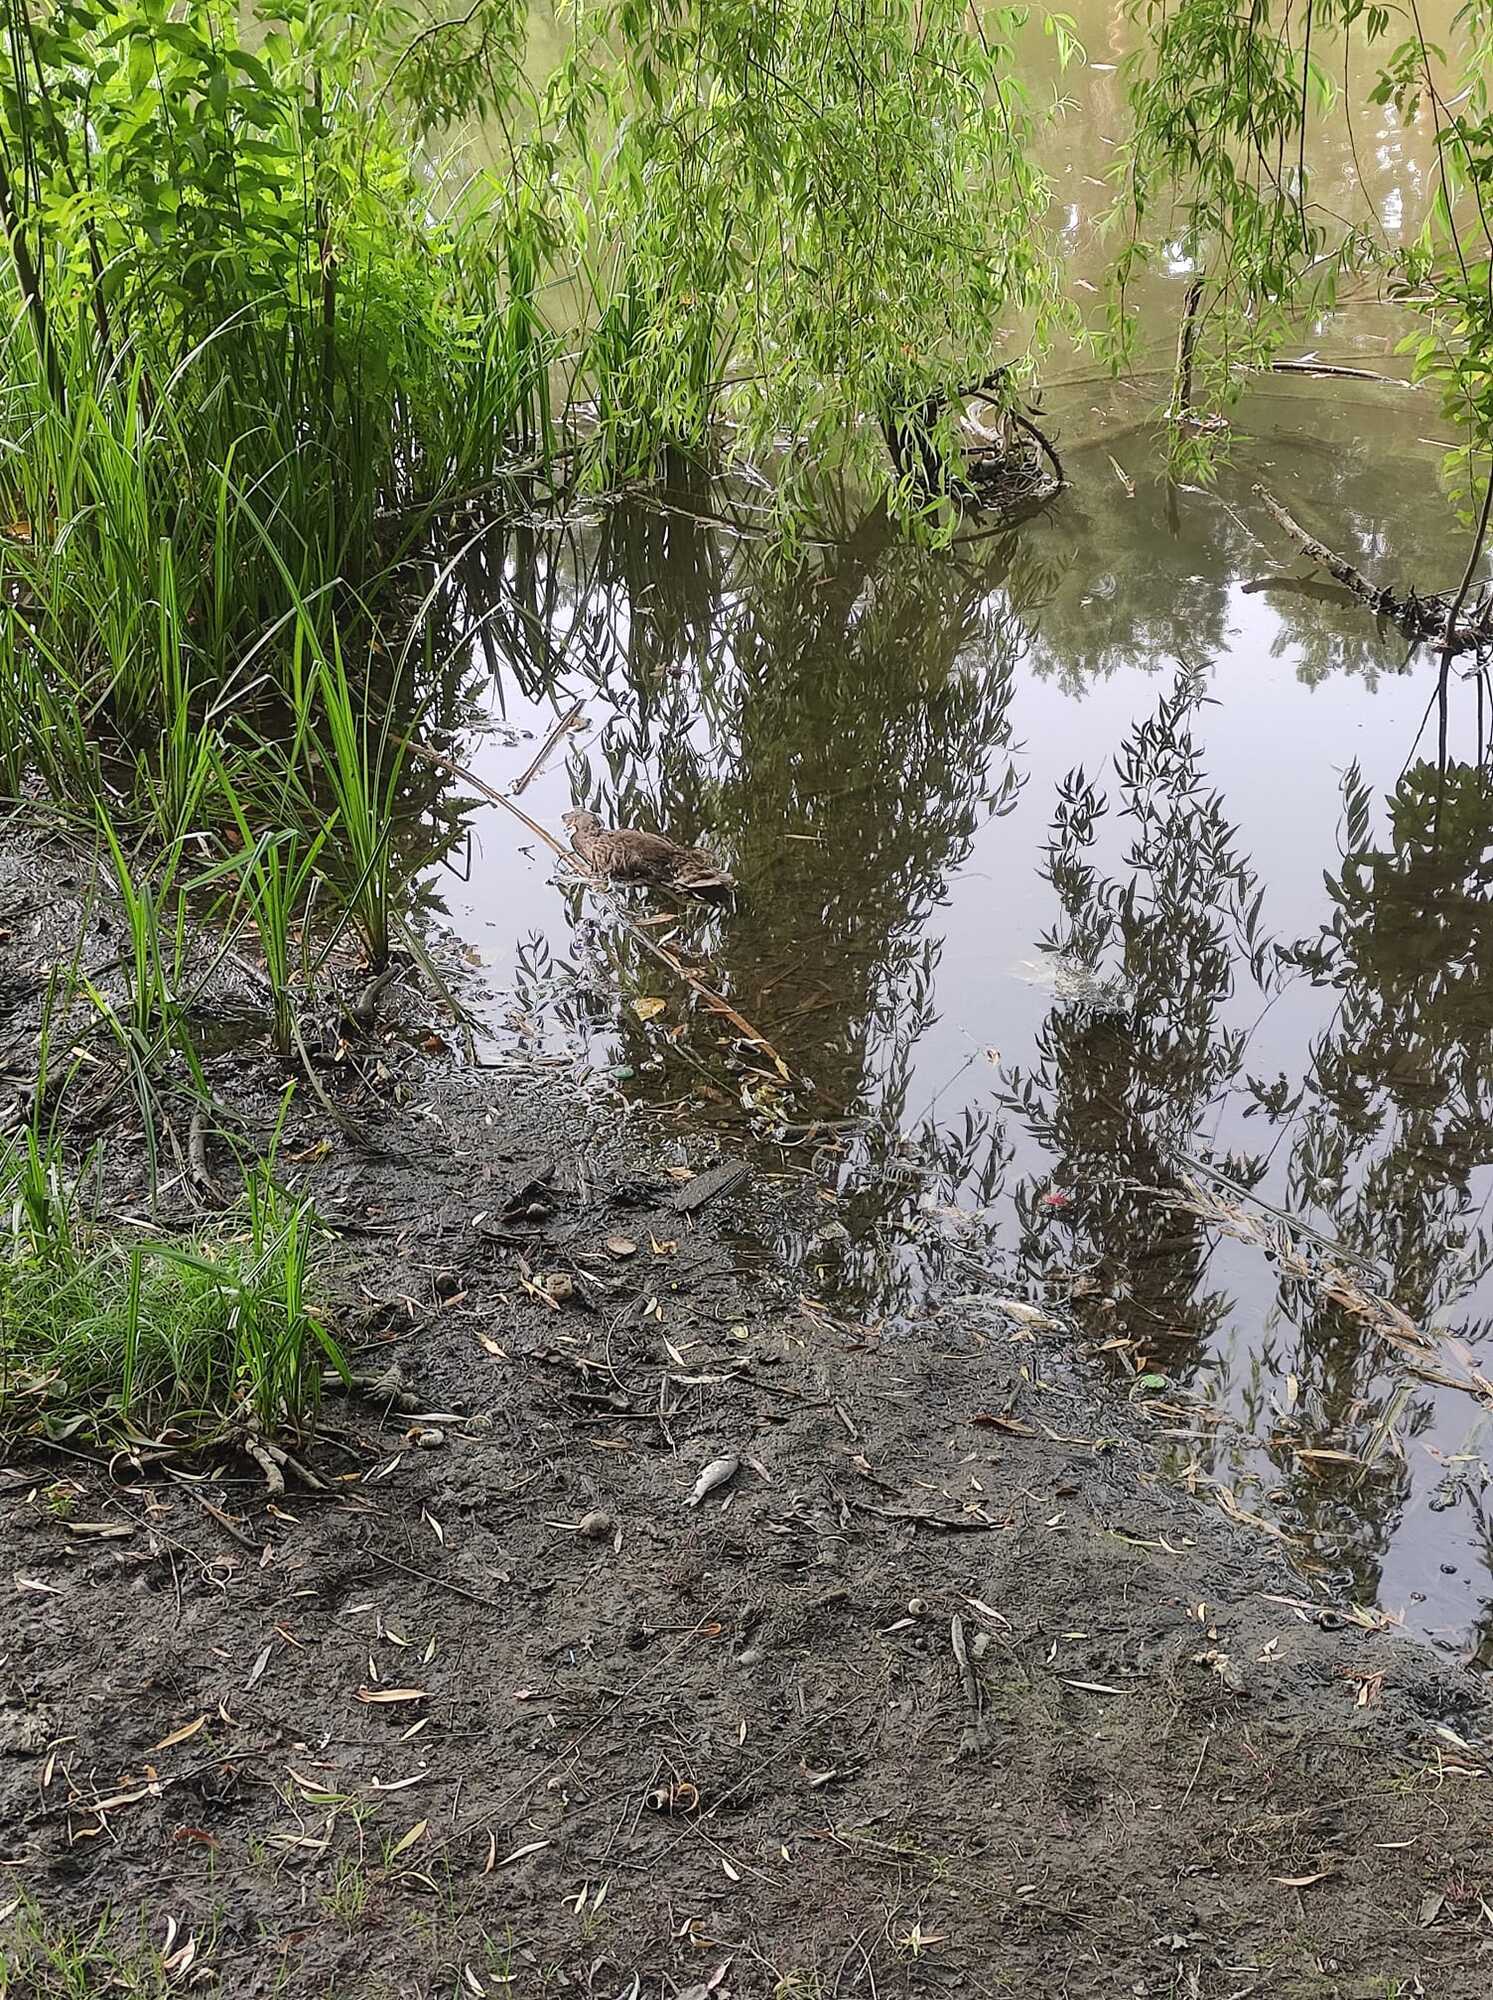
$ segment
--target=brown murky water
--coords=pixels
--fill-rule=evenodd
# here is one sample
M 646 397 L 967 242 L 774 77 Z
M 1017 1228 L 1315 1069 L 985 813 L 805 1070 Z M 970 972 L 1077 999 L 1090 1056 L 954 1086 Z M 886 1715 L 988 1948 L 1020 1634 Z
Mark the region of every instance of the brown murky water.
M 1295 556 L 1250 492 L 1261 479 L 1322 537 L 1391 581 L 1454 585 L 1465 541 L 1437 487 L 1440 418 L 1418 393 L 1360 382 L 1283 378 L 1245 404 L 1234 462 L 1213 493 L 1168 487 L 1150 439 L 1150 388 L 1087 381 L 1080 361 L 1048 399 L 1073 487 L 1043 519 L 933 555 L 901 546 L 874 514 L 844 519 L 790 572 L 752 531 L 750 509 L 700 489 L 491 539 L 466 578 L 482 724 L 459 747 L 490 784 L 509 788 L 572 703 L 582 710 L 520 802 L 551 829 L 573 804 L 716 848 L 742 883 L 733 908 L 679 914 L 676 946 L 814 1085 L 793 1093 L 556 878 L 552 858 L 501 812 L 479 809 L 466 869 L 429 884 L 505 993 L 494 1031 L 583 1059 L 687 1128 L 753 1123 L 769 1158 L 837 1187 L 855 1229 L 806 1246 L 818 1294 L 842 1311 L 914 1326 L 926 1298 L 1001 1290 L 1056 1305 L 1167 1420 L 1177 1477 L 1215 1484 L 1349 1586 L 1456 1654 L 1493 1664 L 1492 1399 L 1467 1387 L 1480 1355 L 1492 1375 L 1493 795 L 1477 688 L 1455 686 L 1448 769 L 1437 770 L 1429 667 Z M 1118 81 L 1097 68 L 1052 144 L 1077 283 L 1088 282 Z M 1355 148 L 1380 220 L 1412 229 L 1424 201 L 1416 138 L 1346 127 L 1319 164 L 1345 181 Z M 1367 306 L 1305 333 L 1304 351 L 1387 353 L 1395 328 Z M 1108 17 L 1079 22 L 1096 63 L 1114 59 Z M 1157 354 L 1170 352 L 1174 320 L 1157 316 Z M 631 1002 L 669 1001 L 645 1023 Z

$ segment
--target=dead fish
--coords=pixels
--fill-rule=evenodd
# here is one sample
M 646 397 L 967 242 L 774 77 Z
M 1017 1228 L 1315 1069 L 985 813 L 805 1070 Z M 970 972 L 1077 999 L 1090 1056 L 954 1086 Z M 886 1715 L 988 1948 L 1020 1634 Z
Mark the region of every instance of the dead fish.
M 706 1465 L 698 1477 L 685 1505 L 691 1507 L 696 1506 L 713 1491 L 729 1482 L 740 1469 L 740 1458 L 734 1454 L 714 1460 Z

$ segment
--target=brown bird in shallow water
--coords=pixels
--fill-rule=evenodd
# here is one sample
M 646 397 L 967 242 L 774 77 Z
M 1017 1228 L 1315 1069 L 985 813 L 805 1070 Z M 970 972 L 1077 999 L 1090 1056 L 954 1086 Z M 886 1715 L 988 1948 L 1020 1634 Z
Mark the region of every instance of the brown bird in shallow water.
M 663 836 L 629 828 L 607 829 L 593 812 L 574 811 L 563 814 L 563 823 L 571 830 L 571 847 L 595 873 L 614 880 L 654 883 L 702 895 L 726 893 L 734 887 L 733 880 L 705 850 L 682 846 Z

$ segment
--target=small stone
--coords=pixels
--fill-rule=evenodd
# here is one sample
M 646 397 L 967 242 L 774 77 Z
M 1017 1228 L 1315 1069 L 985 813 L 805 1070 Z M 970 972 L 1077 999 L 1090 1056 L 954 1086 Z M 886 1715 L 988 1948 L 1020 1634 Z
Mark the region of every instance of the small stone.
M 577 1524 L 575 1532 L 583 1539 L 599 1542 L 611 1538 L 615 1525 L 613 1518 L 604 1510 L 594 1509 L 584 1514 Z

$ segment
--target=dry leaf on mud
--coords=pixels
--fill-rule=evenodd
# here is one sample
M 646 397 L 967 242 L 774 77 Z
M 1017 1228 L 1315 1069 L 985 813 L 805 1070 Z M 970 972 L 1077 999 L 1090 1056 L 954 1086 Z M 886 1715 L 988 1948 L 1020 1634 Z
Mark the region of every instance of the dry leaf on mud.
M 696 1983 L 681 1991 L 676 2000 L 710 2000 L 721 1986 L 729 1969 L 729 1959 L 717 1967 L 706 1981 Z
M 400 1688 L 384 1689 L 364 1686 L 356 1691 L 356 1700 L 368 1704 L 401 1704 L 428 1699 L 428 1691 L 416 1688 Z
M 422 1819 L 411 1827 L 389 1852 L 388 1861 L 391 1862 L 422 1838 L 428 1827 L 428 1819 Z
M 193 1721 L 172 1732 L 150 1748 L 154 1753 L 176 1745 L 189 1739 L 198 1733 L 205 1725 L 207 1718 L 205 1713 L 200 1715 Z
M 638 1244 L 627 1237 L 616 1235 L 606 1238 L 606 1249 L 614 1258 L 623 1259 L 629 1258 L 637 1254 Z
M 1298 1888 L 1312 1885 L 1328 1878 L 1336 1873 L 1335 1867 L 1330 1866 L 1314 1872 L 1298 1876 L 1278 1876 L 1271 1878 L 1280 1885 Z
M 525 1857 L 548 1847 L 551 1843 L 547 1839 L 528 1843 L 517 1848 L 492 1864 L 492 1869 L 500 1869 L 512 1864 Z
M 740 1469 L 740 1460 L 735 1454 L 714 1460 L 706 1465 L 699 1475 L 684 1505 L 691 1507 L 696 1506 L 713 1491 L 727 1484 Z

